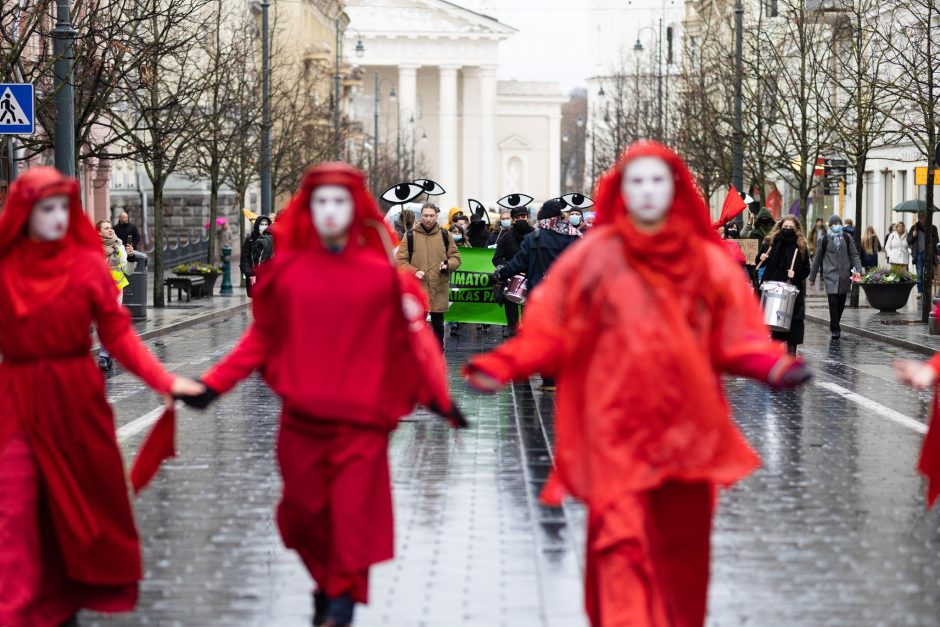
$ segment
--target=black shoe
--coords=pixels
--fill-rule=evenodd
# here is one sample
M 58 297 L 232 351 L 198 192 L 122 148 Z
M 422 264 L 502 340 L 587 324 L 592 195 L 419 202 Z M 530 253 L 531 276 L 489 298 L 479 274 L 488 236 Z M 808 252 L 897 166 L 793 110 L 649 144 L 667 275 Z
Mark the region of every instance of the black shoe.
M 98 356 L 98 365 L 99 369 L 106 373 L 110 373 L 113 369 L 113 362 L 112 358 L 103 356 Z
M 314 627 L 319 627 L 325 624 L 326 618 L 326 614 L 329 604 L 329 598 L 322 592 L 318 591 L 313 594 L 314 606 L 314 612 L 313 623 Z
M 355 603 L 347 593 L 337 598 L 329 599 L 329 604 L 325 614 L 325 619 L 323 625 L 326 627 L 346 627 L 352 625 Z
M 841 332 L 839 331 L 833 331 L 831 337 L 835 340 L 839 340 L 841 337 Z
M 502 330 L 502 338 L 506 338 L 510 337 L 510 330 L 508 326 L 504 326 Z
M 59 627 L 81 627 L 77 619 L 77 615 L 73 615 L 72 617 L 62 623 Z

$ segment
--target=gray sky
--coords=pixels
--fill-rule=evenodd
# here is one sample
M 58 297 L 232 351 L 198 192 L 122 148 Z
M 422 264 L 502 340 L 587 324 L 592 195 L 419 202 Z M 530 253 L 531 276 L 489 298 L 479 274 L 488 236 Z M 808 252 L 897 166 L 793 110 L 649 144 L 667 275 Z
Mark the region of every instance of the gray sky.
M 499 74 L 500 79 L 539 80 L 559 81 L 566 90 L 584 84 L 589 74 L 589 0 L 451 0 L 455 3 L 496 18 L 520 31 L 499 45 L 501 60 Z

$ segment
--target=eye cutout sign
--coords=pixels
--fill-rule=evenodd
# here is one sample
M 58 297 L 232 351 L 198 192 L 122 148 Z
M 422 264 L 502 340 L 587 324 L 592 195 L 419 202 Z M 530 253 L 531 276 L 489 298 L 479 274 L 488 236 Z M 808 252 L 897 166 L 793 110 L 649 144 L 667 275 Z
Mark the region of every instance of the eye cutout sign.
M 422 186 L 409 183 L 399 183 L 385 190 L 381 195 L 381 199 L 391 203 L 402 204 L 407 203 L 412 201 L 425 192 Z
M 438 196 L 446 193 L 444 189 L 439 184 L 432 180 L 428 179 L 415 179 L 413 183 L 421 187 L 427 196 Z
M 526 206 L 533 201 L 533 197 L 525 194 L 513 193 L 500 198 L 496 203 L 501 207 L 507 209 L 513 209 Z
M 568 193 L 558 198 L 568 207 L 584 210 L 593 206 L 595 206 L 593 200 L 581 193 Z

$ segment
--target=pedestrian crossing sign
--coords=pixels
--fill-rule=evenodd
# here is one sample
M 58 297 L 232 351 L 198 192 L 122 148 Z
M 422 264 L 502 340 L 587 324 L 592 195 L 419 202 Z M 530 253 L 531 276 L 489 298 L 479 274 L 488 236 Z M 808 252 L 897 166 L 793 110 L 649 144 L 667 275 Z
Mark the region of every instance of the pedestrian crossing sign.
M 35 129 L 34 102 L 34 89 L 32 84 L 26 83 L 12 83 L 8 84 L 0 83 L 0 135 L 32 135 Z

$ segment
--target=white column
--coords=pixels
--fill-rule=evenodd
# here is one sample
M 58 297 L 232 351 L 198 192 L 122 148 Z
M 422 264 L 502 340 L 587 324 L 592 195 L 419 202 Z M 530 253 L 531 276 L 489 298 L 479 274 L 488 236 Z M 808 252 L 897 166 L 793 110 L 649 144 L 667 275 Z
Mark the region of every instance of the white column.
M 410 169 L 410 159 L 406 159 L 403 155 L 410 154 L 412 144 L 411 135 L 414 127 L 409 123 L 412 117 L 417 118 L 416 110 L 417 94 L 416 72 L 419 66 L 412 64 L 398 66 L 398 92 L 400 117 L 399 123 L 402 158 L 401 168 L 402 176 L 406 176 Z
M 450 65 L 442 65 L 439 69 L 439 151 L 439 182 L 447 192 L 439 199 L 441 208 L 453 206 L 460 203 L 458 192 L 458 155 L 457 98 L 457 71 L 460 66 Z
M 477 199 L 486 205 L 497 200 L 487 198 L 483 195 L 481 171 L 480 110 L 481 97 L 480 90 L 480 68 L 463 68 L 462 129 L 462 171 L 457 205 L 462 207 L 466 206 L 466 198 L 472 198 Z
M 495 117 L 497 93 L 496 66 L 482 66 L 480 70 L 480 88 L 479 92 L 480 112 L 480 150 L 479 161 L 481 184 L 479 200 L 487 207 L 496 206 L 498 182 L 497 177 L 497 169 L 498 157 L 496 143 Z M 526 190 L 518 190 L 524 193 L 531 193 Z
M 561 117 L 560 110 L 552 113 L 548 117 L 548 165 L 547 169 L 548 175 L 548 184 L 547 188 L 550 197 L 556 197 L 561 194 L 560 185 L 561 123 Z M 593 190 L 570 190 L 580 192 L 590 195 Z

